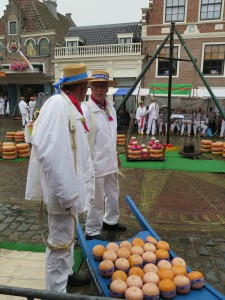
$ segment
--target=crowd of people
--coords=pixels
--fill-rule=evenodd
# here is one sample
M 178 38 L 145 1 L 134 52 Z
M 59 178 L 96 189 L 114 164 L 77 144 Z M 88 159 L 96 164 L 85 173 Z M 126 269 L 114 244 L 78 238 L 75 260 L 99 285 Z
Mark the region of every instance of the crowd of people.
M 170 120 L 170 133 L 171 135 L 175 134 L 181 136 L 187 135 L 188 136 L 194 135 L 195 137 L 217 136 L 221 138 L 225 138 L 225 122 L 220 114 L 216 113 L 216 109 L 210 106 L 208 114 L 204 113 L 201 108 L 190 112 L 186 110 L 182 110 L 176 109 L 171 111 Z M 154 98 L 149 106 L 150 107 L 145 107 L 143 100 L 139 102 L 139 107 L 137 108 L 135 118 L 136 116 L 138 134 L 144 134 L 144 133 L 153 135 L 157 134 L 161 135 L 167 133 L 167 108 L 164 104 L 160 109 Z

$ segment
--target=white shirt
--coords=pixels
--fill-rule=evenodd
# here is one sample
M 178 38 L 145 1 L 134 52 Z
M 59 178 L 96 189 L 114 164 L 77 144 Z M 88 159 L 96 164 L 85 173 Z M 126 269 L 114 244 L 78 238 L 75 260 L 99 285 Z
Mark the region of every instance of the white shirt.
M 149 117 L 149 118 L 156 119 L 158 118 L 159 110 L 159 106 L 156 102 L 152 102 L 154 103 L 151 103 L 148 109 L 147 113 Z
M 23 114 L 27 114 L 28 110 L 28 106 L 26 102 L 23 100 L 22 99 L 19 103 L 19 106 L 20 112 L 23 116 Z

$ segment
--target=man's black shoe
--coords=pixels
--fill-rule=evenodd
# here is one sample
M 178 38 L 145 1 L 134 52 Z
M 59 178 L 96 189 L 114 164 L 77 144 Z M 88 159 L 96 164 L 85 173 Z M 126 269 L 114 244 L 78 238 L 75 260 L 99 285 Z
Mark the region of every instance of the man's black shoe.
M 89 273 L 87 272 L 82 272 L 80 273 L 73 273 L 73 274 L 68 276 L 68 280 L 67 284 L 72 287 L 81 286 L 89 284 L 91 280 L 91 277 Z
M 103 237 L 99 234 L 100 235 L 95 235 L 91 236 L 87 234 L 85 236 L 86 240 L 93 240 L 94 239 L 103 240 Z
M 126 231 L 126 226 L 122 224 L 118 223 L 114 224 L 115 225 L 110 225 L 104 222 L 103 223 L 103 228 L 102 228 L 103 230 L 114 231 Z

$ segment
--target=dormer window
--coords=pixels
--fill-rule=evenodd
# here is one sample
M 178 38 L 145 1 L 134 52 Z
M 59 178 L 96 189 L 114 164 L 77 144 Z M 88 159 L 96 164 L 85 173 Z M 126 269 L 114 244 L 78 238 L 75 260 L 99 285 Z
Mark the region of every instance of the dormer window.
M 66 45 L 66 47 L 72 47 L 83 46 L 84 44 L 84 40 L 79 37 L 75 37 L 71 38 L 67 38 L 65 39 Z
M 132 43 L 133 41 L 133 35 L 134 37 L 133 33 L 128 33 L 124 34 L 117 34 L 118 42 L 118 44 L 125 44 Z

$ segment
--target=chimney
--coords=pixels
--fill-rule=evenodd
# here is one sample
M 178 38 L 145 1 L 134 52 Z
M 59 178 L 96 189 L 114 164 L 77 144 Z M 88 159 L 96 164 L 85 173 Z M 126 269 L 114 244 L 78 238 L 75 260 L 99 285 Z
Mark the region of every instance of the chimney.
M 43 0 L 43 2 L 47 7 L 54 17 L 58 20 L 60 19 L 58 19 L 57 10 L 57 0 Z
M 66 13 L 65 16 L 70 19 L 72 20 L 72 13 Z

